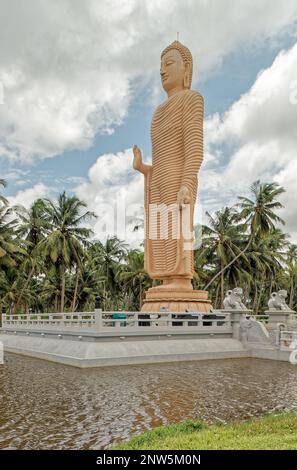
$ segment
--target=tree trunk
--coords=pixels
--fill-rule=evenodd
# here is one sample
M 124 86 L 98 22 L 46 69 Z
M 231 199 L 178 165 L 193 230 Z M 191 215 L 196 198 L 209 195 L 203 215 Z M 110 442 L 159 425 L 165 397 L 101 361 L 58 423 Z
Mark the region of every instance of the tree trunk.
M 140 280 L 140 285 L 139 300 L 139 308 L 141 311 L 142 305 L 142 287 L 141 282 Z
M 273 290 L 273 281 L 274 281 L 273 277 L 271 277 L 270 286 L 270 291 L 269 289 L 270 298 Z
M 293 309 L 294 301 L 294 277 L 293 275 L 291 280 L 290 295 L 289 306 L 292 310 Z
M 219 282 L 218 285 L 216 289 L 215 305 L 216 310 L 218 307 L 218 301 L 220 286 Z
M 254 297 L 253 308 L 253 312 L 256 313 L 256 308 L 258 300 L 258 286 L 257 281 L 256 279 L 254 284 L 255 288 Z
M 255 313 L 257 316 L 259 313 L 260 307 L 263 294 L 265 285 L 265 279 L 263 279 L 261 283 L 259 295 Z
M 233 260 L 224 267 L 222 271 L 218 272 L 210 281 L 205 287 L 204 290 L 208 290 L 208 289 L 213 282 L 223 273 L 236 261 L 244 254 L 246 253 L 246 252 L 249 248 L 250 247 L 253 240 L 253 237 L 251 236 L 247 245 Z
M 71 311 L 74 312 L 75 312 L 76 308 L 76 302 L 78 290 L 79 274 L 79 270 L 77 266 L 76 271 L 76 277 L 74 293 L 73 299 L 71 307 Z
M 249 283 L 246 283 L 243 289 L 244 294 L 243 298 L 245 303 L 249 298 L 250 290 L 250 285 L 247 284 Z
M 16 303 L 15 308 L 15 312 L 17 312 L 17 310 L 19 307 L 23 296 L 25 291 L 28 287 L 33 275 L 35 270 L 35 266 L 33 265 L 26 281 L 21 291 Z
M 64 266 L 61 271 L 61 307 L 60 309 L 62 314 L 64 312 L 65 294 L 65 271 Z
M 221 292 L 221 307 L 222 309 L 224 305 L 223 304 L 225 295 L 224 288 L 224 266 L 222 262 L 221 264 L 221 280 L 220 284 Z

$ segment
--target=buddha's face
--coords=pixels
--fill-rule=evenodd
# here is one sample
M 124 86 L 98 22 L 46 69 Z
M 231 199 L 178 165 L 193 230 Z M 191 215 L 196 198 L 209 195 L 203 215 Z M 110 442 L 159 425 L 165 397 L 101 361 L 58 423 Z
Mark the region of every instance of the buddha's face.
M 161 60 L 161 68 L 160 70 L 162 85 L 164 89 L 167 93 L 173 89 L 184 88 L 184 78 L 186 69 L 181 55 L 179 51 L 175 49 L 167 51 Z

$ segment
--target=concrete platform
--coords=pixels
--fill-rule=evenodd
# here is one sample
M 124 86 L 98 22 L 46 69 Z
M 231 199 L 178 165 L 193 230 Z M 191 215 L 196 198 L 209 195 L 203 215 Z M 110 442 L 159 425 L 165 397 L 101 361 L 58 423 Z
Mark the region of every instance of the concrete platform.
M 292 351 L 284 350 L 278 348 L 276 347 L 270 346 L 261 345 L 263 346 L 255 345 L 250 345 L 250 356 L 256 358 L 262 359 L 275 360 L 285 362 L 290 362 L 290 358 Z
M 4 345 L 4 351 L 38 358 L 82 368 L 118 365 L 143 364 L 180 361 L 250 357 L 250 353 L 238 340 L 231 338 L 204 338 L 198 337 L 176 338 L 147 338 L 144 342 L 142 338 L 116 339 L 100 341 L 75 341 L 67 339 L 49 338 L 37 336 L 29 336 L 9 334 L 0 334 L 0 340 Z

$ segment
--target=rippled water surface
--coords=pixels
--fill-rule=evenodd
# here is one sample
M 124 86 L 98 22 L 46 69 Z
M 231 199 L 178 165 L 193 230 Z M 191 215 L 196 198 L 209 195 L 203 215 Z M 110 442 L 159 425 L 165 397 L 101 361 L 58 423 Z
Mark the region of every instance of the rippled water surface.
M 157 426 L 183 420 L 188 418 L 203 419 L 209 422 L 226 421 L 254 416 L 281 409 L 297 410 L 297 367 L 286 363 L 253 359 L 224 360 L 102 368 L 83 370 L 39 360 L 13 355 L 6 355 L 5 364 L 0 367 L 0 448 L 29 449 L 105 449 L 112 443 Z

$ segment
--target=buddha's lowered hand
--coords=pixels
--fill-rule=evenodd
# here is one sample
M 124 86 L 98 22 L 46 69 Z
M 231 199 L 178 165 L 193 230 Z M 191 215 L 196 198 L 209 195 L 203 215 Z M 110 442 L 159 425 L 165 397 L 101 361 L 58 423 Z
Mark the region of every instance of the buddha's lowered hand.
M 177 204 L 181 207 L 186 204 L 189 204 L 191 201 L 191 195 L 189 190 L 186 186 L 182 186 L 179 191 L 177 195 Z

